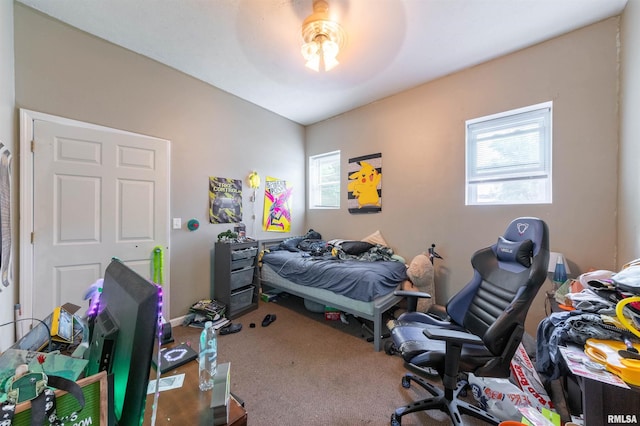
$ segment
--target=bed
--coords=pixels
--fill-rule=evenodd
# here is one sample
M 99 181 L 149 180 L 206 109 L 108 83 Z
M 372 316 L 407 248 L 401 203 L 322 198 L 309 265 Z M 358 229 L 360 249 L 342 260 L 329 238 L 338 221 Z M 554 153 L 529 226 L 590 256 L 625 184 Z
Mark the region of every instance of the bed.
M 317 245 L 309 250 L 303 249 L 290 251 L 272 243 L 262 254 L 261 279 L 263 284 L 271 288 L 292 294 L 313 302 L 325 305 L 373 322 L 373 343 L 375 352 L 382 349 L 382 314 L 400 302 L 402 298 L 394 295 L 394 291 L 407 279 L 405 263 L 399 261 L 382 259 L 376 261 L 362 260 L 362 257 L 336 255 L 336 251 L 319 251 Z M 321 240 L 320 246 L 328 244 Z

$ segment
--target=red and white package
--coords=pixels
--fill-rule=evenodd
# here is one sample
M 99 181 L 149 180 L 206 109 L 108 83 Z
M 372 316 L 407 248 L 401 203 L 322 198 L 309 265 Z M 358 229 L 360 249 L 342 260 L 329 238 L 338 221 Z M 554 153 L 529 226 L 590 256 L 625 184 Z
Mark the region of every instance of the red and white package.
M 553 409 L 552 401 L 546 392 L 537 372 L 523 345 L 521 343 L 517 349 L 511 362 L 511 371 L 520 388 L 528 395 L 530 400 L 535 407 L 540 411 L 544 408 L 549 409 Z

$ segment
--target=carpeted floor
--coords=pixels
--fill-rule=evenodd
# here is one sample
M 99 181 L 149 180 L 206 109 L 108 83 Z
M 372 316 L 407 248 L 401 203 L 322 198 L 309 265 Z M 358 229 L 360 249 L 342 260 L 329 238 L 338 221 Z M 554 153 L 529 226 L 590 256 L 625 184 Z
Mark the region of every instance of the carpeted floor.
M 243 325 L 241 332 L 218 337 L 219 362 L 231 362 L 231 391 L 245 401 L 249 424 L 253 426 L 344 425 L 388 425 L 392 410 L 424 395 L 415 386 L 410 389 L 401 388 L 401 378 L 406 371 L 400 358 L 373 351 L 373 345 L 362 337 L 360 324 L 352 317 L 347 317 L 349 325 L 338 321 L 324 321 L 324 314 L 307 311 L 299 298 L 290 296 L 273 303 L 260 302 L 259 309 L 232 321 Z M 449 417 L 438 411 L 407 415 L 403 419 L 402 425 L 450 425 Z M 175 331 L 176 338 L 197 340 L 199 329 L 187 327 Z M 277 319 L 267 327 L 260 326 L 266 314 L 275 314 Z M 465 417 L 469 425 L 482 424 L 475 419 Z M 256 328 L 249 328 L 252 322 Z

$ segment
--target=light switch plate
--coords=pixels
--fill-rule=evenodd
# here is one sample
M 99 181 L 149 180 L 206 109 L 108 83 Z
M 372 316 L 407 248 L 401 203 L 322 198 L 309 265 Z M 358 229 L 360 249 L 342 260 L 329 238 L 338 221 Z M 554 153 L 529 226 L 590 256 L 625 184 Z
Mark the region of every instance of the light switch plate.
M 181 229 L 181 218 L 173 218 L 173 229 Z

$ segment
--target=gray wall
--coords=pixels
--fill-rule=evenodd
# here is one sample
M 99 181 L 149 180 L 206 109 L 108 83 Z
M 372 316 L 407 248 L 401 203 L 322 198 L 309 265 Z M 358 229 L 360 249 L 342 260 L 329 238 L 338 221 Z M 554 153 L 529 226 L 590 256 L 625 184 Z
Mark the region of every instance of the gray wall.
M 640 168 L 637 163 L 640 156 L 640 121 L 638 117 L 640 113 L 640 46 L 640 5 L 638 1 L 628 1 L 621 23 L 621 60 L 620 111 L 621 115 L 620 126 L 619 168 L 618 237 L 618 268 L 630 260 L 640 257 Z
M 10 147 L 13 157 L 12 193 L 13 197 L 12 217 L 14 226 L 12 236 L 13 250 L 16 254 L 17 218 L 18 209 L 15 196 L 17 188 L 17 168 L 15 164 L 17 160 L 17 125 L 15 109 L 14 73 L 13 18 L 13 1 L 0 1 L 0 142 Z M 0 286 L 0 324 L 12 321 L 14 316 L 14 304 L 18 302 L 17 279 L 8 287 Z M 14 338 L 14 327 L 6 326 L 0 328 L 0 352 L 11 344 Z M 14 277 L 16 263 L 14 259 L 13 266 Z
M 303 233 L 305 220 L 304 201 L 305 159 L 304 127 L 154 61 L 72 28 L 22 5 L 15 4 L 16 102 L 18 107 L 171 140 L 171 217 L 183 218 L 183 230 L 171 230 L 170 269 L 171 296 L 170 309 L 172 318 L 184 315 L 188 307 L 198 299 L 210 297 L 210 250 L 219 233 L 232 228 L 232 224 L 208 224 L 208 176 L 214 176 L 245 180 L 243 203 L 245 223 L 251 228 L 251 206 L 246 178 L 252 170 L 257 170 L 262 177 L 271 176 L 290 181 L 293 186 L 293 234 Z M 263 202 L 259 195 L 254 209 L 258 218 L 255 228 L 260 231 Z M 199 219 L 201 226 L 197 232 L 189 232 L 184 225 L 191 218 Z M 260 232 L 253 233 L 260 237 L 274 237 L 274 233 Z
M 519 216 L 536 216 L 546 220 L 550 229 L 550 250 L 566 254 L 571 271 L 577 273 L 593 268 L 613 269 L 616 263 L 616 204 L 618 125 L 618 63 L 617 50 L 618 18 L 613 18 L 532 47 L 420 86 L 307 128 L 307 154 L 312 155 L 341 148 L 343 167 L 349 158 L 376 152 L 382 152 L 383 181 L 383 204 L 381 214 L 351 215 L 346 211 L 346 184 L 343 180 L 343 207 L 338 211 L 307 211 L 309 226 L 331 237 L 361 238 L 378 228 L 397 252 L 409 260 L 435 243 L 444 260 L 437 263 L 437 301 L 444 303 L 471 278 L 470 257 L 475 250 L 493 243 L 511 220 Z M 499 206 L 465 206 L 465 120 L 542 102 L 553 100 L 553 204 L 547 205 Z M 545 314 L 541 293 L 529 315 L 528 332 L 535 332 L 535 326 Z M 543 289 L 552 290 L 548 283 Z

